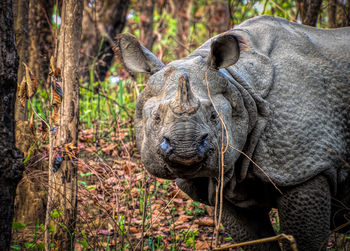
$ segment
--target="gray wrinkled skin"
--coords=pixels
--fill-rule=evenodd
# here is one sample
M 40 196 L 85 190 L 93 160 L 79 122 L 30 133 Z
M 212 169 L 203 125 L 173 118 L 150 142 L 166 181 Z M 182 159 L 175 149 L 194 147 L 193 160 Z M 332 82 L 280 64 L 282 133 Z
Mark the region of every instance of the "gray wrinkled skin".
M 345 205 L 350 206 L 350 168 L 345 164 L 350 162 L 350 28 L 323 30 L 300 25 L 278 18 L 262 16 L 247 21 L 229 31 L 209 40 L 187 57 L 164 66 L 154 55 L 142 46 L 130 35 L 118 36 L 116 43 L 116 54 L 130 71 L 152 73 L 147 86 L 138 98 L 136 110 L 135 123 L 137 142 L 144 166 L 153 175 L 167 179 L 176 179 L 178 186 L 195 200 L 211 205 L 215 205 L 215 189 L 219 175 L 220 150 L 226 143 L 244 152 L 254 160 L 262 170 L 251 163 L 247 158 L 229 146 L 224 155 L 224 194 L 223 223 L 236 242 L 240 242 L 274 235 L 267 213 L 273 207 L 279 210 L 282 232 L 295 236 L 299 250 L 317 250 L 330 230 L 346 222 L 348 210 L 341 210 Z M 268 243 L 263 245 L 248 247 L 244 250 L 279 250 L 278 243 Z M 282 195 L 270 184 L 267 175 L 280 188 Z M 228 132 L 223 131 L 220 116 Z M 331 197 L 343 202 L 343 206 L 338 202 Z

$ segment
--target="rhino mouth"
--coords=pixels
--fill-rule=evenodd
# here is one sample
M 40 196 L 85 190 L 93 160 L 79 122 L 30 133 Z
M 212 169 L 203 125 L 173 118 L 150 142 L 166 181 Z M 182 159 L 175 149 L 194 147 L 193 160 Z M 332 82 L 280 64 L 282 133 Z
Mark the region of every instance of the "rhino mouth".
M 200 170 L 206 167 L 212 147 L 210 143 L 210 138 L 208 133 L 204 133 L 200 135 L 193 135 L 193 138 L 190 138 L 187 134 L 184 138 L 190 140 L 183 140 L 175 141 L 174 139 L 167 136 L 164 136 L 162 140 L 158 146 L 158 150 L 157 152 L 164 163 L 167 170 L 173 175 L 177 177 L 184 177 L 193 176 L 197 174 Z
M 165 165 L 168 171 L 173 175 L 178 178 L 193 178 L 197 174 L 203 169 L 205 169 L 207 157 L 206 159 L 199 163 L 198 163 L 188 166 L 189 165 L 175 164 L 168 164 L 168 163 Z

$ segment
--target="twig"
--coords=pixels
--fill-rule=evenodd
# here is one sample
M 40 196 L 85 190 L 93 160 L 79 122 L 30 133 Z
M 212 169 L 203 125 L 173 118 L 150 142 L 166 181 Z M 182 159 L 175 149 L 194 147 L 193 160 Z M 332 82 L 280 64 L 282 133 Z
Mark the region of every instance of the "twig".
M 142 221 L 142 225 L 141 242 L 141 251 L 143 251 L 144 247 L 144 235 L 146 215 L 147 208 L 148 190 L 148 178 L 145 177 L 145 182 L 144 195 L 143 204 Z
M 53 136 L 50 130 L 49 130 L 48 135 L 49 133 L 49 157 L 48 178 L 48 198 L 46 208 L 45 223 L 44 230 L 45 232 L 44 237 L 44 241 L 45 249 L 47 250 L 51 250 L 49 249 L 50 239 L 49 226 L 51 217 L 50 216 L 51 211 L 52 207 L 52 202 L 53 189 L 52 185 L 53 181 L 53 170 L 52 166 L 53 160 Z M 52 109 L 50 109 L 49 120 L 49 125 L 43 120 L 46 124 L 49 129 L 51 129 L 50 125 L 52 124 Z M 52 108 L 53 100 L 53 88 L 51 84 L 50 87 L 50 93 L 51 91 L 50 100 L 50 105 Z
M 263 15 L 265 14 L 266 7 L 268 2 L 268 0 L 265 0 L 265 1 L 262 13 L 260 14 Z
M 225 131 L 226 137 L 226 144 L 225 148 L 224 153 L 226 153 L 229 143 L 228 133 L 227 132 L 227 128 L 223 120 L 222 116 L 218 111 L 211 97 L 210 91 L 208 83 L 207 74 L 207 70 L 205 73 L 206 86 L 207 85 L 208 96 L 211 102 L 216 113 L 217 113 L 222 125 L 223 125 Z
M 177 44 L 178 43 L 182 48 L 183 46 L 183 50 L 184 48 L 187 52 L 191 52 L 187 45 L 184 44 L 179 41 L 173 36 L 168 36 L 171 38 L 175 40 Z
M 271 0 L 271 1 L 276 7 L 277 8 L 279 9 L 287 16 L 294 22 L 297 22 L 297 19 L 292 16 L 291 15 L 286 12 L 288 11 L 286 11 L 275 2 L 276 1 Z
M 50 132 L 50 125 L 36 112 L 33 106 L 30 97 L 29 100 L 32 110 L 39 119 L 45 123 L 49 130 L 49 134 Z
M 179 189 L 176 193 L 167 204 L 159 214 L 158 213 L 154 221 L 152 222 L 156 222 L 159 218 L 172 202 L 176 197 L 177 195 L 180 191 Z M 147 235 L 151 229 L 151 228 L 153 224 L 150 224 L 150 225 L 148 229 L 145 233 L 145 235 Z M 135 248 L 132 250 L 138 250 L 138 247 L 141 243 L 141 239 L 137 244 Z
M 258 244 L 275 241 L 284 239 L 288 240 L 293 251 L 298 251 L 295 239 L 294 238 L 292 235 L 281 234 L 276 236 L 264 238 L 261 239 L 244 242 L 239 243 L 225 246 L 218 248 L 214 248 L 214 251 L 221 250 L 226 250 L 232 248 L 240 247 L 245 246 Z
M 232 149 L 240 153 L 250 160 L 267 178 L 270 182 L 281 195 L 283 195 L 283 193 L 281 191 L 268 175 L 259 165 L 255 162 L 246 154 L 240 150 L 236 148 L 231 145 L 229 145 Z
M 222 116 L 217 109 L 211 97 L 207 76 L 207 70 L 205 73 L 206 86 L 207 85 L 208 96 L 212 104 L 214 109 L 218 116 L 221 122 L 221 146 L 219 164 L 220 169 L 219 170 L 219 178 L 218 186 L 216 192 L 215 211 L 214 215 L 215 223 L 215 235 L 216 237 L 215 242 L 215 246 L 217 247 L 218 246 L 219 234 L 219 229 L 221 222 L 222 215 L 223 199 L 224 176 L 224 155 L 226 152 L 228 148 L 229 144 L 229 140 L 227 128 L 223 120 Z M 218 194 L 220 191 L 219 206 L 219 212 L 217 212 Z M 224 140 L 226 136 L 226 144 L 224 147 Z
M 341 229 L 346 227 L 350 225 L 350 221 L 349 221 L 345 223 L 332 230 L 323 241 L 321 244 L 320 249 L 319 247 L 319 251 L 321 251 L 323 246 L 325 245 L 327 241 L 329 236 L 334 233 L 340 230 Z

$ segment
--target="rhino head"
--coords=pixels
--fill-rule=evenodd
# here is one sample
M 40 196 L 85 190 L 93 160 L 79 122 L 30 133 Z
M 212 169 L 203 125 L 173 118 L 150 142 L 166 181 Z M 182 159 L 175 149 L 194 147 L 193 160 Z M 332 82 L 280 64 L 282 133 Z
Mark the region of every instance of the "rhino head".
M 160 178 L 171 179 L 179 178 L 187 180 L 203 177 L 217 178 L 219 174 L 220 158 L 222 152 L 224 152 L 224 165 L 225 179 L 231 179 L 235 172 L 233 166 L 241 154 L 231 149 L 230 145 L 238 149 L 243 149 L 255 123 L 257 110 L 255 103 L 250 98 L 249 94 L 230 82 L 225 68 L 236 63 L 240 56 L 242 43 L 237 35 L 227 33 L 214 38 L 207 47 L 203 46 L 203 55 L 194 53 L 183 59 L 171 62 L 166 66 L 154 55 L 140 44 L 134 36 L 127 34 L 117 36 L 115 52 L 127 69 L 136 72 L 142 72 L 151 74 L 146 87 L 139 96 L 136 104 L 135 127 L 137 145 L 141 153 L 142 162 L 150 173 Z

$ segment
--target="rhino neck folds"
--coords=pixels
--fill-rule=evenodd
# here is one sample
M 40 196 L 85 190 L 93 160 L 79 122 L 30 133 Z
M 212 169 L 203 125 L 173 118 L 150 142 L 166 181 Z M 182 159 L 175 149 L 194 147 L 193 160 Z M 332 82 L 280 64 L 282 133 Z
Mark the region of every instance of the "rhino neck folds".
M 237 88 L 240 92 L 244 101 L 244 105 L 249 115 L 249 125 L 248 134 L 245 146 L 242 150 L 249 158 L 241 154 L 240 158 L 235 164 L 235 172 L 237 176 L 237 181 L 239 182 L 245 179 L 247 174 L 249 165 L 251 161 L 248 159 L 252 157 L 260 136 L 266 127 L 267 121 L 266 117 L 268 116 L 269 112 L 269 108 L 267 102 L 258 94 L 256 90 L 252 88 L 250 84 L 242 77 L 231 67 L 224 69 L 226 71 L 225 75 L 229 78 L 229 82 Z M 272 86 L 272 83 L 268 84 Z

